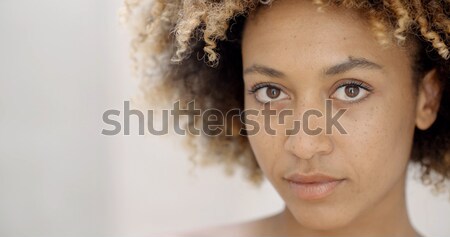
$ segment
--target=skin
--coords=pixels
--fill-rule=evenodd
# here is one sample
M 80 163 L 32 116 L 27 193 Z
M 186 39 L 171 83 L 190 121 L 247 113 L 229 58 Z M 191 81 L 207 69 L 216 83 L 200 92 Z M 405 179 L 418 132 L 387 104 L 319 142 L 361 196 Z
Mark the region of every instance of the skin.
M 252 109 L 260 111 L 269 105 L 263 103 L 270 100 L 272 109 L 277 111 L 276 118 L 282 110 L 291 110 L 295 116 L 288 117 L 285 124 L 277 124 L 278 120 L 273 118 L 268 124 L 261 115 L 250 118 L 264 127 L 269 126 L 277 132 L 277 136 L 269 135 L 263 131 L 248 137 L 258 162 L 265 175 L 286 203 L 285 209 L 280 214 L 254 221 L 196 232 L 192 235 L 237 236 L 420 236 L 409 221 L 405 198 L 405 183 L 407 167 L 410 155 L 415 127 L 426 129 L 434 122 L 439 106 L 439 86 L 434 70 L 428 72 L 416 89 L 412 79 L 411 58 L 406 49 L 394 44 L 384 47 L 379 44 L 367 23 L 357 13 L 344 9 L 330 9 L 324 14 L 317 11 L 317 7 L 307 1 L 283 0 L 274 2 L 272 6 L 262 8 L 248 18 L 243 34 L 242 51 L 245 89 L 249 91 L 257 84 L 264 83 L 270 85 L 245 95 L 245 109 Z M 340 109 L 347 109 L 339 121 L 348 134 L 339 133 L 335 128 L 331 134 L 308 135 L 304 130 L 292 135 L 284 135 L 285 130 L 291 128 L 294 119 L 301 120 L 301 115 L 311 108 L 325 114 L 325 99 L 333 100 L 333 114 Z M 283 177 L 294 172 L 309 174 L 316 172 L 343 179 L 330 196 L 316 200 L 304 200 L 296 197 Z M 323 73 L 336 65 L 363 58 L 377 65 L 351 68 L 342 72 L 327 75 Z M 283 73 L 284 77 L 275 77 L 257 70 L 247 70 L 255 64 Z M 312 116 L 308 122 L 310 128 L 325 128 L 325 117 L 320 118 Z M 370 91 L 358 86 L 340 86 L 342 82 L 361 81 Z M 360 90 L 353 99 L 344 90 L 352 88 L 354 93 L 356 87 Z M 266 94 L 268 89 L 278 95 L 271 98 Z

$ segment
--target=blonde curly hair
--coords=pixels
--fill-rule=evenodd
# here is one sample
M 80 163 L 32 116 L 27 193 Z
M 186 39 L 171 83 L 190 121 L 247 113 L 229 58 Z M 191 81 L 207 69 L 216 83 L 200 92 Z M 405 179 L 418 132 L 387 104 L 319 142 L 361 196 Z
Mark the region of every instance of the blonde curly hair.
M 271 0 L 125 0 L 123 17 L 133 31 L 132 54 L 138 75 L 141 79 L 142 88 L 150 101 L 155 100 L 155 95 L 162 96 L 169 101 L 179 99 L 186 102 L 194 99 L 199 109 L 216 108 L 225 113 L 234 108 L 243 108 L 243 99 L 242 64 L 240 52 L 240 41 L 244 23 L 249 14 L 263 7 L 272 4 Z M 421 164 L 423 182 L 439 188 L 450 178 L 450 130 L 449 126 L 450 66 L 449 60 L 450 56 L 450 0 L 310 0 L 325 14 L 330 6 L 341 7 L 355 10 L 367 17 L 374 34 L 381 44 L 387 45 L 395 41 L 403 46 L 410 42 L 415 42 L 414 58 L 416 63 L 412 66 L 417 80 L 429 70 L 436 68 L 443 86 L 443 94 L 437 119 L 430 129 L 423 131 L 416 129 L 411 160 Z M 204 136 L 190 137 L 188 141 L 196 156 L 191 159 L 204 164 L 215 163 L 225 163 L 228 171 L 232 172 L 235 165 L 245 168 L 248 179 L 260 184 L 262 174 L 252 152 L 245 134 L 232 133 L 234 136 Z M 242 122 L 234 117 L 227 118 L 228 130 L 236 131 L 243 127 Z M 430 179 L 432 171 L 436 171 L 441 177 L 438 181 Z M 197 121 L 197 124 L 187 123 L 186 127 L 201 126 L 203 121 Z

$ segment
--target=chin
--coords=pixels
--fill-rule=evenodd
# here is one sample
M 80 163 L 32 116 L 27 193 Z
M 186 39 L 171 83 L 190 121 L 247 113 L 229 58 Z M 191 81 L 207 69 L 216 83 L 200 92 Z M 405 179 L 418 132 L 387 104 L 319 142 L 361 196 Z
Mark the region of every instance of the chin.
M 352 218 L 349 218 L 349 216 L 342 213 L 343 212 L 338 210 L 328 211 L 314 211 L 310 210 L 305 213 L 304 209 L 302 214 L 302 209 L 297 209 L 295 213 L 292 213 L 296 221 L 302 226 L 308 229 L 321 231 L 334 230 L 339 229 L 348 225 L 352 222 Z

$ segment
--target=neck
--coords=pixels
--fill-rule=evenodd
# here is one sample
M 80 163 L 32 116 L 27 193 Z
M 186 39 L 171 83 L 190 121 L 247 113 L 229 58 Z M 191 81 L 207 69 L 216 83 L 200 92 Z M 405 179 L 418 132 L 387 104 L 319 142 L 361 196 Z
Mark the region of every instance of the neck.
M 407 211 L 405 193 L 405 184 L 406 174 L 403 179 L 399 181 L 389 194 L 381 201 L 369 209 L 365 211 L 353 221 L 347 225 L 338 229 L 333 230 L 321 231 L 313 230 L 306 228 L 298 223 L 287 207 L 282 212 L 276 216 L 277 221 L 275 221 L 277 226 L 283 228 L 277 228 L 284 230 L 284 236 L 405 236 L 417 237 L 421 235 L 415 231 L 410 222 Z

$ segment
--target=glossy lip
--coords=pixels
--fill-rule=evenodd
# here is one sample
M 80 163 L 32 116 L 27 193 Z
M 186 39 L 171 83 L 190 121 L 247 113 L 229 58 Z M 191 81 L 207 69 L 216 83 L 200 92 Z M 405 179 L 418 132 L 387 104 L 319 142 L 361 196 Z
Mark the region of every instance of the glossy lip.
M 316 173 L 307 175 L 299 173 L 295 173 L 283 178 L 289 183 L 290 188 L 298 198 L 305 200 L 315 200 L 322 199 L 332 194 L 338 185 L 342 183 L 345 179 L 341 178 L 337 178 L 320 173 Z

